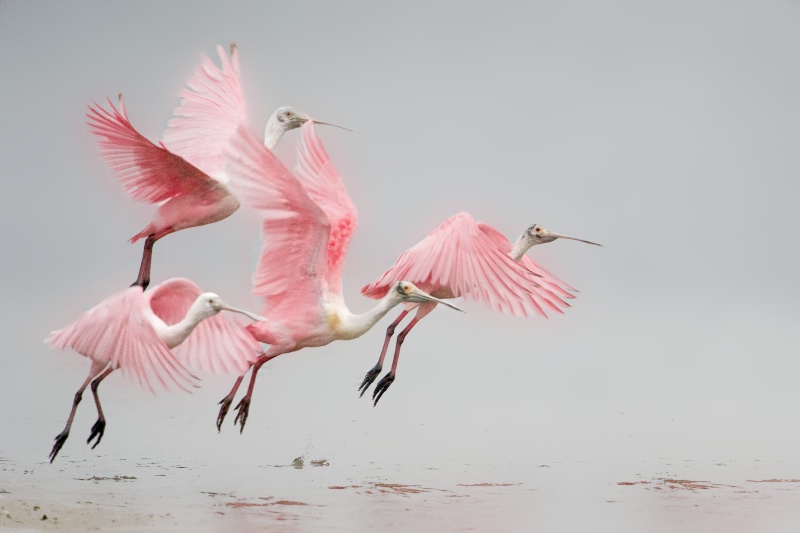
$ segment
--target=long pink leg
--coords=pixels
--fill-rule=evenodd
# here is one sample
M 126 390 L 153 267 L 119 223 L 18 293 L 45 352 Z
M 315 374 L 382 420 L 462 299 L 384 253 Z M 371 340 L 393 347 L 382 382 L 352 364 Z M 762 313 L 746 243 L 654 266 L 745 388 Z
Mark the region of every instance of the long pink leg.
M 247 372 L 246 370 L 243 374 L 238 377 L 232 389 L 228 395 L 222 399 L 219 403 L 222 406 L 218 414 L 217 423 L 218 432 L 221 432 L 221 426 L 227 414 L 237 391 Z
M 268 361 L 281 354 L 279 352 L 274 354 L 265 354 L 259 357 L 253 365 L 251 377 L 247 392 L 237 405 L 235 409 L 238 411 L 233 424 L 239 423 L 240 427 L 240 434 L 242 433 L 249 414 L 249 409 L 256 379 L 257 374 L 261 366 Z
M 82 398 L 82 394 L 93 378 L 99 374 L 107 365 L 107 363 L 101 363 L 93 361 L 88 376 L 74 396 L 72 408 L 65 428 L 60 434 L 55 437 L 55 442 L 49 455 L 50 463 L 52 463 L 67 439 L 78 405 Z
M 374 405 L 375 407 L 380 399 L 395 379 L 396 373 L 401 347 L 406 337 L 410 331 L 417 323 L 434 309 L 438 305 L 434 302 L 427 302 L 420 305 L 415 316 L 402 332 L 398 336 L 396 340 L 396 346 L 391 370 L 377 384 L 373 392 Z
M 360 397 L 362 397 L 368 388 L 374 381 L 377 377 L 382 369 L 382 365 L 384 361 L 390 341 L 394 333 L 396 328 L 409 312 L 409 310 L 403 310 L 396 320 L 389 325 L 386 331 L 385 341 L 377 364 L 370 370 L 366 374 L 364 379 L 358 390 L 361 392 Z
M 97 390 L 101 381 L 105 379 L 109 374 L 115 370 L 114 368 L 108 368 L 101 374 L 91 382 L 91 388 L 95 402 L 98 414 L 98 419 L 93 426 L 89 437 L 86 444 L 90 444 L 95 437 L 97 438 L 96 442 L 91 446 L 93 450 L 100 442 L 104 434 L 106 423 L 100 402 L 99 396 Z

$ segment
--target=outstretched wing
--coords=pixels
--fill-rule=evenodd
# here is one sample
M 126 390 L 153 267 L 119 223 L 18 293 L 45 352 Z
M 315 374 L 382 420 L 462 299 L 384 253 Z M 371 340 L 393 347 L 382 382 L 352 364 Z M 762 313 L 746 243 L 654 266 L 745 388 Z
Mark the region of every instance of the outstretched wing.
M 322 312 L 320 303 L 327 289 L 324 285 L 327 265 L 327 246 L 331 228 L 327 218 L 315 202 L 311 200 L 305 188 L 263 143 L 245 128 L 239 127 L 225 152 L 226 170 L 231 176 L 230 188 L 243 203 L 259 211 L 262 216 L 262 252 L 252 280 L 254 294 L 264 298 L 263 314 L 269 318 L 306 317 L 309 321 L 318 322 Z
M 162 140 L 165 146 L 181 156 L 198 168 L 222 182 L 227 184 L 227 177 L 223 172 L 222 150 L 232 135 L 240 125 L 247 125 L 247 114 L 244 96 L 241 84 L 238 49 L 232 43 L 229 56 L 221 45 L 216 46 L 221 66 L 217 66 L 210 57 L 204 56 L 195 72 L 188 79 L 185 88 L 179 92 L 180 103 L 174 111 Z
M 177 359 L 190 368 L 213 373 L 242 373 L 248 369 L 262 350 L 259 344 L 241 325 L 237 324 L 229 314 L 223 312 L 199 323 L 185 341 L 172 349 Z M 192 305 L 202 292 L 199 287 L 189 280 L 182 278 L 174 278 L 145 293 L 153 313 L 168 325 L 180 322 L 186 315 Z
M 87 312 L 73 324 L 51 333 L 46 340 L 51 346 L 62 349 L 71 348 L 95 361 L 109 364 L 114 368 L 118 368 L 131 377 L 135 376 L 141 385 L 154 391 L 151 381 L 152 376 L 167 390 L 170 382 L 183 390 L 187 390 L 183 383 L 194 385 L 194 379 L 161 340 L 148 320 L 144 311 L 144 297 L 141 287 L 131 287 L 108 298 Z
M 576 297 L 568 291 L 578 291 L 561 280 L 545 269 L 526 255 L 525 255 L 518 261 L 522 266 L 533 273 L 540 278 L 539 282 L 542 286 L 547 288 L 562 297 L 571 298 Z M 505 253 L 510 254 L 512 250 L 513 246 L 510 242 L 504 235 L 494 228 L 483 222 L 478 221 L 477 226 Z
M 179 156 L 172 153 L 162 146 L 155 145 L 139 133 L 130 123 L 120 95 L 120 111 L 108 99 L 109 111 L 96 104 L 89 106 L 88 124 L 92 132 L 100 138 L 99 142 L 101 153 L 118 177 L 123 188 L 134 200 L 150 203 L 158 203 L 180 194 L 202 194 L 220 187 L 219 183 Z
M 403 253 L 396 262 L 379 280 L 362 288 L 362 294 L 374 298 L 382 298 L 395 281 L 409 280 L 435 295 L 436 289 L 449 290 L 456 297 L 461 296 L 482 302 L 502 312 L 525 316 L 532 310 L 546 317 L 544 306 L 561 313 L 559 305 L 567 305 L 560 298 L 541 288 L 534 275 L 524 269 L 499 248 L 477 225 L 468 213 L 460 213 L 445 221 L 421 241 Z
M 330 236 L 327 249 L 327 273 L 326 277 L 328 288 L 335 295 L 342 296 L 342 272 L 345 258 L 353 235 L 358 225 L 358 216 L 357 211 L 349 196 L 341 179 L 313 126 L 313 122 L 309 120 L 301 128 L 301 142 L 298 147 L 295 175 L 305 188 L 309 196 L 320 208 L 328 219 L 330 226 Z

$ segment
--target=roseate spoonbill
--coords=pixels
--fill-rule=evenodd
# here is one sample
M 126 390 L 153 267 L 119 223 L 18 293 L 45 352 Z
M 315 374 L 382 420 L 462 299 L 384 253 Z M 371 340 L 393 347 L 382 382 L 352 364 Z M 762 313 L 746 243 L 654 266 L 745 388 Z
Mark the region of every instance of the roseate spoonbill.
M 333 164 L 313 129 L 312 122 L 302 126 L 296 171 L 294 175 L 244 127 L 238 129 L 225 153 L 228 160 L 226 168 L 231 177 L 230 187 L 245 204 L 256 209 L 262 216 L 262 252 L 253 278 L 254 294 L 263 298 L 262 313 L 267 320 L 245 327 L 255 339 L 272 346 L 254 363 L 247 392 L 236 407 L 237 413 L 234 423 L 240 423 L 240 433 L 245 426 L 257 373 L 263 364 L 280 355 L 306 348 L 326 345 L 336 340 L 350 340 L 363 335 L 392 308 L 401 303 L 434 302 L 457 308 L 426 293 L 407 281 L 395 282 L 376 306 L 363 314 L 353 314 L 345 304 L 342 293 L 342 269 L 347 250 L 358 221 L 357 213 Z M 231 391 L 221 402 L 216 425 L 220 428 L 244 375 L 238 378 Z
M 138 278 L 134 284 L 146 287 L 149 282 L 152 249 L 155 241 L 175 231 L 216 222 L 229 217 L 240 205 L 225 185 L 227 180 L 222 168 L 221 151 L 230 136 L 238 126 L 247 124 L 246 108 L 240 80 L 238 49 L 232 44 L 230 57 L 218 46 L 221 69 L 207 56 L 187 81 L 187 86 L 179 94 L 181 102 L 174 112 L 160 145 L 150 142 L 131 125 L 120 94 L 118 111 L 108 99 L 109 111 L 99 105 L 89 106 L 88 123 L 92 132 L 98 136 L 102 154 L 119 178 L 124 189 L 134 200 L 151 203 L 161 203 L 149 225 L 130 239 L 132 243 L 145 237 L 145 244 Z M 311 119 L 294 111 L 290 106 L 277 108 L 267 123 L 264 142 L 270 150 L 274 149 L 284 134 Z
M 240 372 L 247 369 L 261 351 L 260 346 L 242 327 L 217 314 L 224 310 L 240 313 L 259 321 L 261 317 L 229 305 L 213 293 L 202 293 L 192 281 L 182 278 L 173 278 L 147 291 L 140 285 L 135 285 L 113 295 L 88 311 L 73 324 L 51 333 L 45 341 L 54 347 L 62 349 L 71 348 L 92 360 L 89 375 L 75 394 L 71 411 L 65 429 L 55 437 L 55 443 L 49 456 L 51 464 L 67 439 L 82 393 L 90 383 L 99 418 L 92 428 L 87 444 L 96 438 L 92 448 L 101 442 L 106 424 L 97 390 L 100 382 L 117 368 L 136 377 L 142 386 L 147 386 L 152 392 L 151 375 L 167 390 L 170 383 L 184 390 L 196 380 L 186 367 L 215 372 L 227 370 Z
M 362 294 L 374 298 L 382 298 L 390 288 L 394 279 L 401 278 L 411 280 L 424 290 L 439 298 L 446 299 L 462 296 L 486 303 L 503 312 L 526 316 L 526 307 L 518 305 L 520 296 L 496 277 L 498 269 L 519 268 L 516 262 L 534 275 L 536 281 L 528 287 L 529 294 L 533 296 L 534 310 L 543 316 L 547 316 L 540 302 L 555 312 L 563 313 L 559 305 L 569 306 L 560 298 L 574 298 L 568 291 L 574 290 L 524 255 L 534 245 L 551 242 L 559 238 L 569 239 L 600 246 L 596 243 L 548 231 L 540 225 L 532 225 L 512 244 L 497 230 L 482 222 L 475 222 L 468 213 L 459 213 L 442 223 L 420 242 L 402 254 L 395 263 L 377 281 L 362 288 Z M 417 306 L 415 316 L 397 338 L 391 370 L 378 383 L 373 392 L 374 406 L 394 381 L 401 347 L 410 330 L 437 306 L 434 301 L 421 304 L 407 304 L 397 319 L 389 325 L 378 362 L 366 375 L 359 388 L 362 396 L 381 371 L 388 346 L 395 329 L 409 312 Z M 469 284 L 464 277 L 464 272 L 474 272 L 484 277 L 480 285 Z M 489 259 L 502 253 L 511 260 L 489 265 Z M 496 292 L 485 288 L 493 288 Z

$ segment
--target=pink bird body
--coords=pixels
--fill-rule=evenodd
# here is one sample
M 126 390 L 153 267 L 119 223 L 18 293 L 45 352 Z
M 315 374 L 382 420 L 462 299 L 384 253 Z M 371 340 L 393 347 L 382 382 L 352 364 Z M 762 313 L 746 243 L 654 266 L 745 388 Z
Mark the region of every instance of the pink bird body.
M 362 288 L 362 294 L 374 298 L 382 298 L 393 279 L 408 279 L 430 294 L 442 299 L 461 297 L 479 301 L 499 311 L 525 317 L 532 312 L 547 318 L 546 310 L 563 313 L 562 307 L 570 307 L 562 298 L 574 298 L 574 289 L 528 258 L 525 253 L 531 246 L 561 238 L 574 238 L 550 232 L 537 225 L 531 226 L 513 245 L 498 231 L 484 222 L 475 222 L 468 213 L 460 213 L 443 222 L 421 241 L 402 254 L 395 263 L 376 281 Z M 398 336 L 391 370 L 376 386 L 373 395 L 375 405 L 394 380 L 401 347 L 409 331 L 437 306 L 435 302 L 420 304 L 414 318 Z M 378 362 L 366 375 L 359 389 L 362 395 L 380 373 L 390 340 L 396 328 L 415 305 L 406 304 L 404 312 L 389 326 Z
M 247 112 L 240 79 L 238 50 L 232 45 L 230 58 L 219 45 L 220 68 L 206 55 L 199 67 L 187 80 L 187 86 L 180 93 L 181 102 L 174 112 L 162 141 L 158 145 L 145 138 L 130 123 L 121 97 L 119 110 L 108 100 L 109 111 L 96 104 L 89 107 L 88 119 L 91 131 L 98 136 L 101 153 L 117 176 L 124 190 L 136 201 L 160 204 L 150 224 L 131 238 L 131 243 L 146 237 L 145 246 L 137 284 L 146 287 L 149 280 L 152 248 L 155 241 L 173 232 L 217 222 L 228 217 L 238 209 L 239 202 L 226 186 L 227 179 L 222 162 L 222 150 L 238 127 L 247 125 Z M 265 144 L 272 151 L 285 133 L 310 119 L 286 107 L 280 107 L 271 116 L 266 129 Z
M 463 297 L 485 303 L 500 311 L 526 317 L 531 312 L 546 316 L 545 308 L 561 313 L 561 306 L 569 306 L 560 298 L 573 296 L 564 289 L 569 287 L 530 260 L 521 267 L 510 255 L 511 244 L 498 232 L 483 222 L 475 222 L 469 214 L 464 212 L 447 219 L 421 241 L 402 254 L 395 263 L 376 281 L 362 288 L 362 294 L 374 298 L 382 298 L 393 279 L 408 279 L 427 292 L 441 298 Z
M 132 242 L 154 234 L 156 240 L 172 232 L 216 222 L 228 217 L 240 206 L 224 185 L 226 178 L 222 171 L 221 150 L 238 126 L 247 124 L 247 113 L 240 80 L 238 52 L 233 46 L 230 57 L 218 46 L 221 69 L 206 55 L 199 68 L 187 79 L 187 86 L 180 93 L 181 102 L 174 112 L 161 143 L 157 146 L 139 133 L 130 123 L 121 98 L 119 111 L 109 102 L 110 112 L 95 104 L 88 115 L 90 128 L 100 139 L 101 153 L 119 178 L 124 190 L 136 201 L 161 204 L 150 224 L 132 238 Z
M 213 293 L 204 293 L 191 281 L 176 277 L 147 291 L 140 286 L 132 286 L 111 296 L 82 315 L 77 321 L 62 329 L 52 332 L 45 341 L 53 347 L 63 349 L 70 348 L 92 360 L 89 375 L 76 395 L 66 429 L 58 436 L 51 454 L 51 463 L 65 441 L 83 391 L 91 383 L 99 418 L 89 439 L 97 438 L 96 446 L 102 438 L 105 422 L 97 392 L 98 383 L 118 368 L 154 393 L 153 379 L 166 389 L 173 385 L 183 390 L 196 385 L 196 379 L 187 368 L 211 372 L 242 372 L 249 367 L 261 351 L 259 344 L 240 326 L 227 317 L 219 316 L 220 311 L 227 310 L 245 314 L 255 319 L 261 318 L 228 305 Z
M 341 179 L 309 120 L 302 128 L 295 173 L 291 172 L 245 128 L 239 128 L 229 147 L 227 168 L 232 177 L 230 185 L 244 204 L 256 209 L 262 216 L 262 252 L 253 279 L 253 294 L 263 298 L 262 313 L 267 320 L 248 325 L 247 329 L 256 340 L 272 345 L 254 365 L 248 392 L 237 407 L 241 430 L 245 424 L 257 372 L 262 364 L 279 355 L 308 347 L 322 346 L 334 341 L 354 339 L 367 331 L 394 306 L 406 302 L 438 301 L 407 282 L 396 283 L 373 309 L 363 314 L 353 314 L 345 304 L 342 293 L 342 271 L 347 250 L 358 223 L 358 216 Z M 220 427 L 243 376 L 240 376 L 229 395 L 223 399 L 217 423 Z
M 152 203 L 162 202 L 150 223 L 141 231 L 131 238 L 131 242 L 153 235 L 153 242 L 175 231 L 219 221 L 229 216 L 238 209 L 239 203 L 224 185 L 184 159 L 161 146 L 156 145 L 145 138 L 129 122 L 121 97 L 119 111 L 108 101 L 111 111 L 90 107 L 91 126 L 94 133 L 104 138 L 100 142 L 103 155 L 118 176 L 124 189 L 134 200 Z
M 345 190 L 340 178 L 311 125 L 302 127 L 296 174 L 292 173 L 251 135 L 243 129 L 233 143 L 232 169 L 236 176 L 232 182 L 246 203 L 262 213 L 262 253 L 253 277 L 253 293 L 263 299 L 262 314 L 269 320 L 247 326 L 256 339 L 272 345 L 266 354 L 284 353 L 307 347 L 324 345 L 336 339 L 349 326 L 352 318 L 344 312 L 341 275 L 346 252 L 358 222 L 357 212 Z

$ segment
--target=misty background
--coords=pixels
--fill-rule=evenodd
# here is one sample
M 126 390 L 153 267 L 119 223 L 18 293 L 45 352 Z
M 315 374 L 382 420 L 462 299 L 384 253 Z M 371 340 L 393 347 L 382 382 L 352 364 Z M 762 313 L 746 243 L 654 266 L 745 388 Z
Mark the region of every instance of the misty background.
M 271 111 L 281 104 L 357 131 L 317 128 L 359 211 L 360 221 L 344 269 L 345 296 L 354 313 L 374 305 L 358 292 L 444 219 L 465 210 L 513 239 L 531 224 L 602 243 L 603 249 L 565 240 L 534 248 L 528 255 L 581 292 L 565 315 L 525 319 L 501 315 L 472 302 L 457 302 L 467 314 L 440 308 L 417 326 L 404 344 L 396 381 L 375 408 L 355 391 L 377 358 L 393 312 L 361 339 L 282 356 L 262 368 L 244 435 L 232 426 L 233 410 L 219 436 L 214 425 L 220 399 L 228 392 L 235 376 L 204 376 L 202 389 L 193 394 L 151 394 L 117 374 L 100 387 L 108 424 L 102 444 L 94 451 L 83 444 L 97 413 L 86 395 L 57 468 L 68 468 L 68 458 L 183 457 L 188 451 L 201 462 L 283 464 L 299 454 L 364 464 L 464 461 L 490 463 L 506 456 L 535 461 L 546 454 L 701 457 L 794 457 L 800 446 L 797 251 L 800 156 L 800 3 L 754 1 L 462 3 L 459 8 L 424 3 L 0 2 L 0 173 L 3 195 L 0 277 L 3 281 L 0 450 L 20 466 L 44 462 L 90 364 L 78 354 L 48 350 L 42 339 L 136 278 L 142 247 L 126 241 L 147 224 L 155 208 L 130 201 L 104 162 L 85 124 L 87 105 L 123 93 L 131 122 L 150 140 L 159 140 L 187 76 L 216 45 L 238 44 L 251 125 L 261 133 Z M 244 208 L 225 221 L 168 236 L 154 247 L 153 284 L 182 275 L 238 306 L 259 309 L 249 286 L 260 248 L 258 219 Z M 286 135 L 277 153 L 286 162 L 293 162 L 297 131 Z

